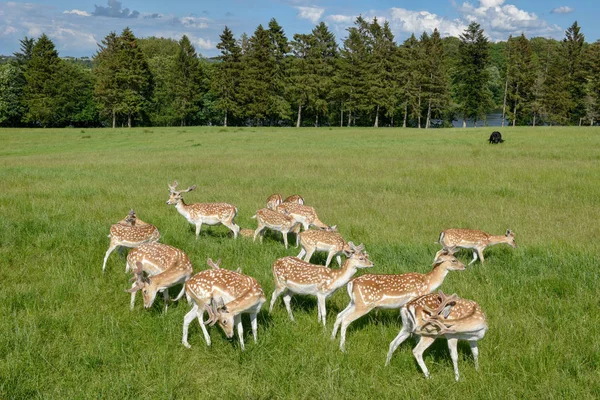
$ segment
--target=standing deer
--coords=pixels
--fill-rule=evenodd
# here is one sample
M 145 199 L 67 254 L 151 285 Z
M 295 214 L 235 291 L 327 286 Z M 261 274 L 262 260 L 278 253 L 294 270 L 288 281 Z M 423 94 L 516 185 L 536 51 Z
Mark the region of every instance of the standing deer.
M 256 231 L 255 229 L 253 240 L 255 241 L 257 236 L 260 234 L 260 239 L 262 244 L 264 233 L 264 229 L 266 228 L 277 231 L 282 233 L 286 250 L 288 247 L 288 234 L 299 222 L 290 216 L 286 209 L 281 212 L 274 211 L 267 208 L 264 208 L 257 211 L 255 215 L 252 218 L 256 219 L 258 224 Z
M 337 317 L 334 326 L 331 339 L 334 340 L 341 325 L 341 333 L 340 350 L 345 351 L 345 345 L 346 329 L 350 323 L 376 308 L 394 309 L 399 308 L 414 298 L 430 293 L 438 288 L 443 282 L 449 271 L 464 270 L 465 266 L 451 254 L 443 254 L 435 259 L 432 270 L 427 274 L 409 273 L 400 275 L 392 274 L 365 274 L 350 281 L 347 286 L 348 293 L 350 297 L 350 303 Z
M 516 249 L 515 234 L 508 228 L 505 235 L 490 235 L 480 230 L 464 229 L 448 229 L 441 232 L 438 243 L 443 246 L 443 249 L 437 252 L 436 256 L 445 251 L 455 253 L 458 248 L 473 249 L 473 259 L 468 265 L 472 264 L 479 258 L 482 264 L 484 263 L 483 251 L 489 246 L 504 243 L 508 244 Z
M 260 284 L 253 278 L 234 271 L 227 270 L 219 267 L 220 261 L 215 263 L 209 258 L 208 263 L 212 269 L 202 271 L 192 277 L 185 285 L 185 293 L 187 298 L 193 305 L 192 309 L 184 316 L 182 344 L 190 349 L 191 345 L 188 342 L 188 326 L 197 317 L 203 332 L 207 345 L 211 345 L 211 340 L 205 325 L 218 323 L 228 338 L 232 338 L 236 326 L 241 348 L 245 350 L 241 314 L 246 313 L 250 314 L 250 318 L 254 341 L 257 342 L 257 315 L 266 299 Z M 209 319 L 205 322 L 203 318 L 204 311 L 208 311 Z
M 329 226 L 322 222 L 317 215 L 315 210 L 313 207 L 291 202 L 284 202 L 278 206 L 276 210 L 280 212 L 288 211 L 289 215 L 301 224 L 304 230 L 308 230 L 310 226 L 314 226 L 323 229 L 329 228 Z M 296 233 L 296 247 L 298 247 L 299 241 L 300 225 L 292 232 Z
M 109 255 L 119 246 L 134 248 L 144 243 L 153 242 L 160 240 L 160 234 L 158 230 L 154 225 L 148 224 L 138 219 L 134 211 L 135 210 L 131 210 L 127 217 L 115 224 L 111 225 L 109 234 L 110 244 L 104 258 L 102 270 L 104 273 Z
M 135 281 L 130 290 L 131 296 L 130 309 L 133 310 L 137 291 L 141 289 L 144 290 L 144 283 L 154 279 L 154 283 L 157 284 L 157 279 L 162 280 L 162 284 L 165 284 L 164 276 L 159 276 L 170 269 L 170 274 L 173 278 L 179 280 L 178 275 L 185 275 L 190 276 L 192 271 L 192 265 L 190 260 L 186 254 L 181 250 L 168 245 L 155 242 L 143 244 L 131 251 L 127 256 L 126 271 L 135 271 L 134 281 Z M 169 300 L 168 289 L 162 290 L 165 302 L 165 310 L 167 309 Z M 146 304 L 146 295 L 150 293 L 149 288 L 144 295 L 144 300 Z M 148 278 L 144 277 L 145 272 Z
M 299 239 L 302 249 L 297 257 L 300 258 L 304 257 L 304 261 L 310 262 L 311 257 L 315 251 L 321 251 L 328 252 L 328 254 L 325 266 L 329 266 L 332 259 L 335 255 L 338 263 L 341 267 L 341 257 L 340 255 L 351 250 L 348 244 L 336 230 L 336 226 L 335 226 L 321 230 L 306 230 L 299 234 Z
M 275 289 L 272 296 L 269 312 L 271 313 L 278 296 L 283 293 L 283 298 L 290 320 L 294 320 L 290 305 L 292 294 L 299 294 L 316 295 L 318 302 L 318 320 L 326 326 L 326 298 L 332 295 L 336 290 L 344 285 L 349 281 L 359 268 L 369 268 L 374 265 L 368 258 L 363 245 L 356 246 L 350 241 L 349 246 L 350 250 L 345 252 L 348 258 L 340 269 L 334 270 L 306 262 L 294 257 L 281 258 L 274 262 L 272 269 L 275 281 Z
M 400 344 L 413 334 L 420 336 L 417 346 L 413 349 L 413 353 L 426 378 L 429 378 L 429 372 L 423 360 L 423 352 L 439 337 L 446 337 L 453 364 L 456 382 L 459 380 L 457 340 L 468 340 L 473 356 L 476 370 L 478 370 L 478 350 L 477 341 L 483 338 L 488 328 L 486 318 L 480 307 L 476 302 L 460 298 L 455 295 L 447 296 L 440 290 L 437 294 L 432 293 L 413 300 L 402 307 L 401 314 L 403 327 L 398 335 L 390 344 L 386 362 L 387 367 L 394 352 Z
M 182 215 L 192 224 L 196 225 L 196 239 L 198 239 L 202 224 L 213 225 L 223 224 L 233 232 L 235 238 L 237 238 L 240 228 L 234 221 L 238 211 L 236 207 L 227 203 L 200 203 L 186 204 L 183 199 L 182 193 L 186 193 L 196 189 L 196 184 L 183 191 L 176 191 L 177 181 L 172 184 L 174 185 L 169 185 L 170 197 L 166 204 L 175 206 L 178 212 Z
M 269 196 L 266 201 L 266 208 L 275 211 L 277 206 L 283 202 L 282 196 L 279 194 L 274 194 L 270 196 Z

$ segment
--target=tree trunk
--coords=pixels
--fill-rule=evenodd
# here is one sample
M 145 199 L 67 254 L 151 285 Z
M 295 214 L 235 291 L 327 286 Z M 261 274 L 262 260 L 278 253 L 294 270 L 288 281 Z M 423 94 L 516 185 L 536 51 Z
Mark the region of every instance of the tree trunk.
M 318 127 L 319 125 L 319 117 L 317 112 L 315 122 L 315 127 Z
M 513 112 L 514 115 L 513 116 L 512 126 L 514 127 L 516 126 L 517 112 L 517 106 L 518 102 L 515 102 L 515 104 Z
M 351 125 L 351 113 L 352 115 L 351 111 L 349 111 L 348 116 L 348 121 L 347 126 L 350 127 Z
M 590 122 L 591 120 L 590 125 L 591 126 L 595 125 L 594 124 L 594 117 L 591 117 Z
M 227 111 L 225 112 L 224 121 L 224 125 L 222 126 L 227 127 L 227 123 L 228 115 Z
M 296 127 L 299 128 L 301 123 L 301 114 L 302 106 L 303 105 L 299 104 L 298 111 Z
M 378 118 L 380 106 L 378 104 L 376 110 L 376 115 L 374 125 L 375 128 L 379 127 L 378 126 Z
M 477 119 L 474 119 L 474 128 L 477 128 Z
M 466 128 L 467 127 L 466 122 L 466 117 L 467 116 L 463 115 L 463 128 Z
M 579 126 L 582 126 L 582 122 L 583 118 L 580 118 L 579 122 Z
M 431 99 L 429 99 L 428 104 L 428 108 L 426 122 L 426 129 L 429 129 L 430 127 L 431 121 Z
M 343 127 L 343 102 L 341 102 L 341 109 L 340 107 L 341 112 L 340 123 L 340 127 Z
M 419 91 L 418 102 L 418 127 L 420 130 L 421 126 L 421 94 Z
M 132 121 L 131 114 L 128 114 L 128 128 L 131 128 L 132 126 Z
M 537 126 L 536 125 L 536 113 L 534 113 L 533 116 L 533 127 Z
M 505 123 L 506 107 L 507 94 L 508 82 L 508 72 L 507 70 L 507 75 L 504 92 L 503 108 L 502 117 L 502 126 L 503 128 Z
M 112 128 L 115 129 L 116 127 L 116 113 L 114 109 L 112 111 Z
M 408 106 L 408 102 L 406 102 L 405 105 L 403 125 L 403 128 L 406 128 L 407 126 L 407 122 Z

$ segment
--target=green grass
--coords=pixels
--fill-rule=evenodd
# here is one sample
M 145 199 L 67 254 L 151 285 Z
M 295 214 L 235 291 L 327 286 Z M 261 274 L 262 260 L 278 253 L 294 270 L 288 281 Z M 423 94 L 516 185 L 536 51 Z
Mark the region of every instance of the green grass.
M 201 128 L 188 127 L 118 130 L 0 130 L 0 398 L 354 398 L 595 398 L 600 394 L 599 279 L 600 131 L 594 128 L 505 128 L 503 145 L 487 145 L 490 128 L 469 130 Z M 280 299 L 272 316 L 265 306 L 259 317 L 259 342 L 253 344 L 246 324 L 246 352 L 241 352 L 236 341 L 228 341 L 217 327 L 208 328 L 214 344 L 208 349 L 196 321 L 190 327 L 191 351 L 181 346 L 181 326 L 189 305 L 182 300 L 164 313 L 160 295 L 151 310 L 143 310 L 140 299 L 130 313 L 125 259 L 114 252 L 109 259 L 106 273 L 101 273 L 109 226 L 134 208 L 141 219 L 157 225 L 164 242 L 185 250 L 197 271 L 207 268 L 206 257 L 222 258 L 222 267 L 241 269 L 259 280 L 269 299 L 273 288 L 271 265 L 276 258 L 298 254 L 296 249 L 285 250 L 278 235 L 267 235 L 263 246 L 243 238 L 233 241 L 224 227 L 205 228 L 196 242 L 192 227 L 167 201 L 167 183 L 177 179 L 182 187 L 197 184 L 199 189 L 186 195 L 187 202 L 227 201 L 239 207 L 238 224 L 247 229 L 256 227 L 251 217 L 271 193 L 301 194 L 327 224 L 336 224 L 347 239 L 365 244 L 374 263 L 373 273 L 429 272 L 440 230 L 451 227 L 469 227 L 499 234 L 510 228 L 516 232 L 517 250 L 501 245 L 486 250 L 486 263 L 450 273 L 441 289 L 478 301 L 488 316 L 490 329 L 480 344 L 480 372 L 475 372 L 467 344 L 459 345 L 460 382 L 455 384 L 450 356 L 444 339 L 436 342 L 424 355 L 433 379 L 425 380 L 412 355 L 413 338 L 398 348 L 389 367 L 383 367 L 389 344 L 401 328 L 397 311 L 374 312 L 349 326 L 345 355 L 329 337 L 335 316 L 349 302 L 344 289 L 329 298 L 327 331 L 318 324 L 315 299 L 296 296 L 292 302 L 297 322 L 290 322 Z M 461 252 L 458 257 L 469 262 L 471 253 Z

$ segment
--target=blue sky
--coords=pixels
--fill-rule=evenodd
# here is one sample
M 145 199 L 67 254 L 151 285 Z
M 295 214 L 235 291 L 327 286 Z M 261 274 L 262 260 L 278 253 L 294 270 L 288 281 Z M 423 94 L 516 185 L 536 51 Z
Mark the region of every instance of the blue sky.
M 324 21 L 340 40 L 346 36 L 346 28 L 352 25 L 354 19 L 358 14 L 368 18 L 377 16 L 379 20 L 389 22 L 398 42 L 405 40 L 413 32 L 417 34 L 438 28 L 444 36 L 457 36 L 472 20 L 480 23 L 492 41 L 505 40 L 510 34 L 517 35 L 523 32 L 529 37 L 540 36 L 563 39 L 565 29 L 577 19 L 589 43 L 600 39 L 600 25 L 596 21 L 600 11 L 600 2 L 589 0 L 549 0 L 545 1 L 495 0 L 427 0 L 416 1 L 298 0 L 225 0 L 215 1 L 95 0 L 69 0 L 0 2 L 0 54 L 9 54 L 19 49 L 19 40 L 25 36 L 37 37 L 44 32 L 53 40 L 62 56 L 92 56 L 97 49 L 97 43 L 111 31 L 120 31 L 128 25 L 138 37 L 159 36 L 178 39 L 184 34 L 191 38 L 198 52 L 207 57 L 218 55 L 216 47 L 221 32 L 227 24 L 238 38 L 244 31 L 250 36 L 259 24 L 266 25 L 273 16 L 277 19 L 290 39 L 294 33 L 308 33 L 319 21 Z

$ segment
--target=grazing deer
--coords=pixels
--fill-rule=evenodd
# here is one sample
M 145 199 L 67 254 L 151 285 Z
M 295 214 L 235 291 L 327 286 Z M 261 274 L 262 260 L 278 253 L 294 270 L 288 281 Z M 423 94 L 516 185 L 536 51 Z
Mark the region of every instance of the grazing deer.
M 266 201 L 266 208 L 275 211 L 277 206 L 283 202 L 282 196 L 279 194 L 274 194 L 270 196 L 269 196 Z
M 104 273 L 109 255 L 119 246 L 134 248 L 144 243 L 158 241 L 160 238 L 160 234 L 158 230 L 154 225 L 148 224 L 138 219 L 133 209 L 131 210 L 127 217 L 115 224 L 111 225 L 109 237 L 110 239 L 110 244 L 104 258 L 102 270 Z
M 508 244 L 516 249 L 515 234 L 509 228 L 504 235 L 490 235 L 480 230 L 462 229 L 448 229 L 441 232 L 439 242 L 444 248 L 437 252 L 436 256 L 445 251 L 452 253 L 456 252 L 458 248 L 473 249 L 473 259 L 468 265 L 472 264 L 479 258 L 482 264 L 484 263 L 483 251 L 489 246 L 504 243 Z
M 427 274 L 409 273 L 400 275 L 394 274 L 365 274 L 350 281 L 347 286 L 350 302 L 348 306 L 337 315 L 331 338 L 335 339 L 338 329 L 341 325 L 341 333 L 340 350 L 345 351 L 345 345 L 346 329 L 350 323 L 376 308 L 394 309 L 399 308 L 414 298 L 430 293 L 438 288 L 443 282 L 449 271 L 458 270 L 464 270 L 465 266 L 451 254 L 443 254 L 435 259 L 432 270 Z
M 300 195 L 293 195 L 289 196 L 282 202 L 291 203 L 295 203 L 300 205 L 304 205 L 304 199 Z
M 264 229 L 267 228 L 272 230 L 282 232 L 284 242 L 286 250 L 288 247 L 288 234 L 299 222 L 290 216 L 286 209 L 281 212 L 274 211 L 267 208 L 264 208 L 257 211 L 255 215 L 252 218 L 256 219 L 258 224 L 257 228 L 254 232 L 253 240 L 255 241 L 257 236 L 260 234 L 260 241 L 263 242 Z
M 311 257 L 315 251 L 321 251 L 328 252 L 328 255 L 325 266 L 329 266 L 332 259 L 335 255 L 338 263 L 341 267 L 341 257 L 340 255 L 351 250 L 348 244 L 336 230 L 336 226 L 335 226 L 322 230 L 307 230 L 299 234 L 299 239 L 302 249 L 297 257 L 300 258 L 304 257 L 304 261 L 310 262 Z
M 198 239 L 202 224 L 213 225 L 223 224 L 233 232 L 235 238 L 237 238 L 240 228 L 234 221 L 238 211 L 236 207 L 227 203 L 195 203 L 187 205 L 183 200 L 182 193 L 186 193 L 196 189 L 196 184 L 183 191 L 176 191 L 177 181 L 172 184 L 174 185 L 169 185 L 170 197 L 166 204 L 171 205 L 175 205 L 177 210 L 181 214 L 192 224 L 196 225 L 196 239 Z
M 133 249 L 127 256 L 126 271 L 134 271 L 135 275 L 133 279 L 135 281 L 130 290 L 131 296 L 130 309 L 134 310 L 135 298 L 138 290 L 144 289 L 144 282 L 147 280 L 142 273 L 146 273 L 150 280 L 154 277 L 159 275 L 172 268 L 175 275 L 185 270 L 188 275 L 188 279 L 192 271 L 192 265 L 190 260 L 186 254 L 181 250 L 168 245 L 155 242 L 142 244 L 138 247 Z M 169 300 L 168 289 L 162 290 L 165 302 L 165 310 L 167 309 Z M 146 293 L 143 298 L 146 304 Z M 142 264 L 140 269 L 138 263 Z
M 345 252 L 348 258 L 340 269 L 334 270 L 306 262 L 294 257 L 279 258 L 272 266 L 275 282 L 275 289 L 272 296 L 269 312 L 271 313 L 278 296 L 283 293 L 284 302 L 290 319 L 294 320 L 290 304 L 292 293 L 299 294 L 316 295 L 318 302 L 318 320 L 326 326 L 326 298 L 330 296 L 339 288 L 346 284 L 356 272 L 358 268 L 369 268 L 374 265 L 368 258 L 363 245 L 356 246 L 350 241 L 349 246 L 350 250 Z
M 215 263 L 209 258 L 208 263 L 212 269 L 202 271 L 192 277 L 185 285 L 185 293 L 188 300 L 194 307 L 184 316 L 182 344 L 190 349 L 191 345 L 188 342 L 188 326 L 197 317 L 208 346 L 212 343 L 205 325 L 218 323 L 228 338 L 232 338 L 234 334 L 234 327 L 237 327 L 238 336 L 242 350 L 244 350 L 243 329 L 241 318 L 242 313 L 249 313 L 254 341 L 257 342 L 257 315 L 266 299 L 260 284 L 253 278 L 234 271 L 227 270 L 219 267 L 220 261 Z M 203 318 L 204 311 L 208 311 L 209 319 L 205 322 Z
M 429 378 L 429 372 L 423 360 L 423 352 L 439 337 L 446 336 L 453 364 L 456 382 L 459 380 L 457 340 L 468 340 L 473 356 L 476 370 L 478 370 L 478 350 L 477 341 L 483 338 L 488 328 L 485 316 L 477 302 L 460 298 L 455 295 L 447 296 L 441 291 L 423 296 L 422 296 L 406 304 L 401 310 L 401 314 L 403 327 L 398 335 L 390 344 L 385 366 L 388 365 L 394 352 L 401 343 L 413 334 L 420 336 L 417 346 L 413 349 L 413 353 L 426 378 Z

